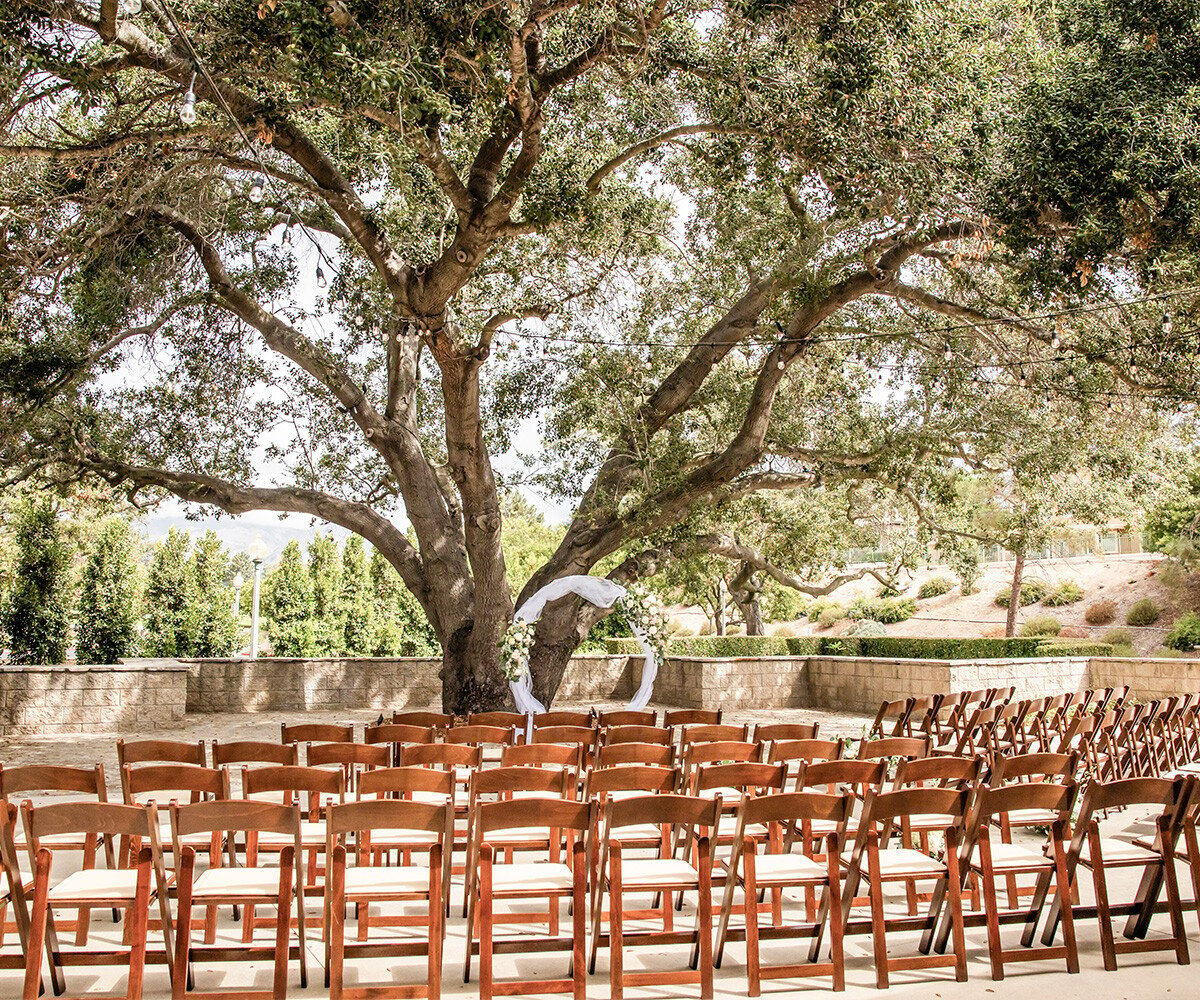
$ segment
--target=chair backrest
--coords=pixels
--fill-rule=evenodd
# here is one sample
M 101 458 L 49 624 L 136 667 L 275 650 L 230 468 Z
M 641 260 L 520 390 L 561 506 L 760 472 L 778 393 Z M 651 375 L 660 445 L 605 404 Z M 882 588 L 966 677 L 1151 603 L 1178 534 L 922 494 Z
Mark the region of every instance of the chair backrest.
M 532 731 L 529 742 L 533 744 L 562 744 L 591 750 L 596 744 L 598 737 L 598 731 L 591 727 L 567 726 L 546 726 Z
M 864 740 L 860 742 L 856 755 L 859 760 L 892 758 L 896 757 L 915 758 L 928 756 L 930 751 L 930 740 L 922 737 L 888 737 L 876 740 Z
M 595 807 L 594 802 L 562 799 L 543 799 L 538 801 L 536 811 L 530 811 L 528 802 L 515 800 L 479 803 L 475 808 L 473 831 L 473 840 L 476 845 L 486 841 L 487 833 L 497 830 L 530 827 L 549 830 L 567 830 L 586 835 L 592 827 Z
M 719 795 L 712 798 L 673 794 L 655 794 L 653 795 L 608 799 L 605 808 L 605 829 L 611 831 L 630 826 L 646 824 L 697 827 L 711 830 L 715 828 L 719 820 L 722 799 Z
M 319 813 L 321 795 L 335 795 L 338 801 L 344 800 L 346 779 L 342 769 L 330 769 L 308 766 L 268 766 L 243 769 L 242 776 L 243 797 L 248 800 L 258 796 L 281 792 L 286 793 L 285 803 L 299 803 L 308 795 L 307 813 L 314 818 Z
M 126 741 L 118 738 L 116 745 L 119 768 L 129 765 L 148 763 L 175 763 L 207 766 L 208 762 L 203 741 L 198 741 L 194 743 L 157 739 Z
M 761 724 L 755 727 L 754 739 L 760 742 L 772 742 L 770 743 L 814 740 L 818 739 L 819 723 L 776 723 L 772 724 Z
M 618 710 L 602 711 L 598 713 L 598 724 L 604 727 L 625 726 L 631 725 L 657 727 L 657 710 L 625 710 Z
M 595 727 L 596 719 L 593 713 L 589 712 L 564 710 L 555 710 L 534 714 L 533 719 L 533 729 L 551 726 L 576 726 L 588 728 Z
M 833 794 L 808 791 L 800 791 L 744 798 L 740 806 L 738 819 L 746 825 L 764 824 L 793 821 L 805 821 L 822 820 L 844 825 L 852 814 L 853 796 L 846 794 Z
M 397 711 L 392 714 L 392 724 L 399 724 L 440 729 L 450 728 L 454 722 L 454 717 L 449 714 L 427 711 L 412 710 L 414 711 Z
M 479 768 L 482 763 L 482 747 L 478 745 L 462 744 L 437 743 L 424 745 L 405 745 L 400 748 L 400 766 L 422 766 L 448 769 L 456 767 L 471 768 Z
M 994 787 L 1006 782 L 1034 777 L 1042 778 L 1065 777 L 1072 777 L 1076 775 L 1079 762 L 1079 753 L 1062 753 L 1041 752 L 1013 756 L 999 755 L 993 765 L 990 784 Z
M 126 765 L 122 771 L 122 785 L 125 804 L 142 806 L 152 799 L 163 807 L 172 799 L 183 797 L 187 801 L 197 802 L 206 799 L 226 799 L 230 798 L 228 770 L 221 768 L 211 768 L 188 764 L 156 764 L 136 767 Z
M 450 744 L 487 745 L 507 745 L 515 742 L 515 729 L 498 726 L 476 725 L 455 726 L 445 731 L 443 738 L 445 742 Z
M 471 808 L 475 807 L 481 796 L 509 797 L 515 792 L 532 792 L 565 798 L 570 797 L 574 790 L 574 773 L 567 769 L 554 770 L 550 768 L 517 766 L 488 768 L 472 773 L 469 792 Z M 536 812 L 540 807 L 542 799 L 535 803 L 525 803 L 530 812 Z
M 567 745 L 556 743 L 533 743 L 502 747 L 499 766 L 528 766 L 566 768 L 580 770 L 582 765 L 582 747 L 578 745 Z
M 673 741 L 671 729 L 651 725 L 633 724 L 622 724 L 609 726 L 601 731 L 601 742 L 606 745 L 630 742 L 647 743 L 656 743 L 669 746 Z
M 619 743 L 600 746 L 596 752 L 595 767 L 602 768 L 625 764 L 641 764 L 665 767 L 674 767 L 676 750 L 673 745 L 638 743 Z
M 896 736 L 901 734 L 906 719 L 911 709 L 912 698 L 891 701 L 884 701 L 881 705 L 867 731 L 868 738 L 876 736 Z M 893 724 L 887 726 L 888 721 Z
M 749 725 L 736 725 L 724 724 L 722 725 L 700 725 L 688 727 L 682 734 L 682 742 L 685 747 L 699 743 L 744 742 L 748 740 L 749 734 Z
M 962 829 L 966 818 L 965 812 L 970 792 L 966 790 L 921 787 L 882 792 L 868 791 L 864 804 L 864 821 L 861 829 L 866 830 L 873 824 L 883 824 L 886 829 L 890 821 L 918 815 L 924 817 L 944 817 L 947 828 Z
M 451 803 L 435 804 L 394 799 L 377 799 L 332 805 L 327 811 L 326 818 L 329 847 L 337 838 L 350 834 L 383 829 L 418 831 L 436 834 L 439 843 L 446 844 L 452 840 L 454 815 Z
M 82 801 L 34 806 L 24 803 L 22 809 L 26 833 L 31 850 L 36 850 L 42 838 L 70 834 L 93 834 L 97 835 L 148 838 L 157 836 L 157 823 L 152 824 L 147 806 Z
M 323 767 L 333 765 L 339 765 L 349 774 L 365 769 L 388 766 L 391 762 L 391 744 L 343 743 L 310 744 L 307 749 L 307 764 L 311 767 Z
M 296 804 L 284 805 L 269 802 L 238 800 L 219 800 L 182 805 L 173 804 L 171 808 L 172 832 L 178 849 L 179 838 L 197 833 L 265 832 L 294 835 L 299 847 L 299 809 Z
M 691 773 L 691 790 L 694 795 L 709 789 L 732 788 L 745 793 L 759 794 L 783 789 L 786 775 L 785 765 L 753 762 L 702 764 Z
M 689 744 L 685 749 L 684 757 L 685 771 L 690 774 L 695 767 L 703 763 L 732 762 L 749 762 L 761 760 L 762 744 L 740 741 L 720 741 Z
M 825 788 L 832 792 L 850 789 L 861 795 L 867 790 L 880 788 L 885 779 L 887 766 L 884 760 L 843 759 L 805 764 L 798 776 L 798 787 L 803 788 Z
M 420 766 L 400 766 L 388 768 L 381 768 L 361 773 L 356 788 L 360 800 L 368 796 L 405 798 L 415 793 L 431 793 L 453 798 L 457 786 L 452 771 Z
M 1093 781 L 1089 783 L 1080 817 L 1080 826 L 1085 822 L 1085 816 L 1090 816 L 1097 811 L 1124 808 L 1135 805 L 1159 805 L 1170 808 L 1181 802 L 1184 780 L 1159 777 L 1133 777 L 1107 782 Z
M 978 781 L 983 763 L 980 757 L 943 756 L 903 759 L 898 762 L 893 788 L 898 789 L 908 787 L 935 787 L 961 789 L 971 787 Z
M 773 763 L 788 761 L 817 761 L 841 759 L 843 748 L 842 740 L 814 739 L 772 741 L 767 757 L 768 762 Z
M 719 709 L 715 710 L 695 709 L 677 709 L 665 711 L 663 725 L 668 728 L 679 726 L 706 725 L 717 725 L 721 724 L 723 712 Z
M 297 765 L 299 761 L 299 753 L 297 744 L 282 744 L 263 741 L 236 741 L 224 744 L 214 739 L 212 747 L 213 767 L 222 767 L 237 764 L 256 764 Z
M 434 742 L 436 734 L 434 727 L 429 727 L 404 724 L 383 724 L 365 727 L 364 742 L 368 744 L 428 744 Z
M 624 764 L 591 770 L 585 779 L 584 796 L 603 799 L 615 792 L 642 791 L 648 793 L 672 793 L 678 788 L 679 774 L 675 768 L 636 764 Z
M 0 766 L 0 802 L 12 800 L 19 793 L 37 791 L 57 791 L 74 792 L 95 797 L 100 802 L 106 801 L 107 795 L 103 766 L 98 763 L 91 767 L 79 767 L 55 765 L 38 765 Z
M 321 723 L 302 723 L 290 725 L 281 722 L 281 742 L 286 744 L 306 742 L 327 743 L 353 741 L 353 724 L 345 725 Z
M 1060 820 L 1069 821 L 1078 787 L 1072 779 L 1064 782 L 1024 782 L 995 787 L 984 786 L 977 793 L 974 806 L 976 824 L 985 823 L 993 817 L 1020 810 L 1034 809 L 1058 812 Z
M 470 713 L 467 718 L 467 725 L 495 726 L 507 728 L 525 728 L 528 720 L 524 714 L 515 712 L 499 711 L 487 711 L 483 712 Z

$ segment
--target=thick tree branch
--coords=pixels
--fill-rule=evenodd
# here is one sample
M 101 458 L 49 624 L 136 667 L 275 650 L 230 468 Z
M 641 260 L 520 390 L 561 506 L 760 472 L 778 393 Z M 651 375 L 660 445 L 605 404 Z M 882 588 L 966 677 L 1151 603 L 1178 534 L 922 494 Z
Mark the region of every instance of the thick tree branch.
M 677 126 L 635 144 L 609 160 L 596 170 L 587 180 L 587 190 L 593 196 L 606 178 L 630 160 L 658 146 L 676 141 L 687 136 L 703 134 L 728 135 L 737 134 L 754 134 L 754 130 L 739 127 L 725 126 L 714 123 L 702 123 L 698 124 Z

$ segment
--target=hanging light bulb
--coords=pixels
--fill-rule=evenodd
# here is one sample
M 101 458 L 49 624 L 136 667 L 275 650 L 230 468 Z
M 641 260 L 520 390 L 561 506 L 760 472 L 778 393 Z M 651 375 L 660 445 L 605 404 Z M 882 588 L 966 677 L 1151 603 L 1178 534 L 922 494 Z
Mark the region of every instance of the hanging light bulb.
M 196 102 L 196 96 L 194 90 L 194 85 L 196 77 L 196 73 L 193 73 L 186 92 L 183 96 L 179 111 L 179 116 L 182 123 L 189 126 L 195 124 L 197 119 Z
M 142 12 L 142 0 L 121 0 L 120 9 L 120 13 L 124 16 L 134 16 Z
M 1018 383 L 1021 387 L 1025 387 L 1028 381 L 1025 370 L 1023 366 L 1019 366 L 1018 371 Z
M 782 359 L 776 362 L 776 366 L 778 370 L 784 370 L 786 366 L 784 361 Z
M 1170 312 L 1164 311 L 1162 322 L 1162 331 L 1165 336 L 1170 336 L 1173 329 L 1173 322 Z
M 289 222 L 284 229 L 281 238 L 281 245 L 285 246 L 289 246 L 293 243 L 293 238 L 291 230 L 292 228 Z
M 254 177 L 248 193 L 248 197 L 251 202 L 257 204 L 262 202 L 264 195 L 265 176 L 258 172 Z
M 954 359 L 954 352 L 951 343 L 947 341 L 944 348 L 944 357 L 945 361 L 950 362 Z
M 315 277 L 318 288 L 325 288 L 327 284 L 326 277 L 319 263 L 317 265 L 315 271 Z

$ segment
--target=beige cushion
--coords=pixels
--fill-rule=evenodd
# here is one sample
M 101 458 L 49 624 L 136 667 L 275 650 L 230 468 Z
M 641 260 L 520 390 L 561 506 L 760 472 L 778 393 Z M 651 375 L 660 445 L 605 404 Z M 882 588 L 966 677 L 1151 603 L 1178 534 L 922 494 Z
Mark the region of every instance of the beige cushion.
M 372 849 L 406 848 L 427 848 L 438 840 L 438 834 L 429 831 L 411 830 L 377 829 L 369 832 L 370 845 Z
M 756 880 L 759 884 L 784 883 L 802 880 L 824 880 L 827 875 L 827 866 L 823 863 L 819 863 L 803 855 L 802 854 L 774 854 L 756 855 L 754 860 Z
M 550 835 L 549 827 L 541 826 L 532 826 L 493 830 L 483 835 L 483 842 L 496 845 L 500 845 L 531 842 L 536 843 L 546 843 Z
M 278 896 L 281 869 L 271 867 L 237 868 L 222 867 L 206 870 L 196 877 L 193 886 L 193 898 L 224 896 Z
M 1050 826 L 1060 817 L 1056 811 L 1044 809 L 1020 809 L 1010 811 L 1008 815 L 1009 825 L 1014 826 L 1028 826 L 1041 825 Z
M 943 875 L 947 867 L 942 863 L 916 850 L 905 848 L 887 848 L 879 851 L 880 874 L 885 877 L 907 875 L 922 876 L 927 875 L 934 876 Z M 861 863 L 861 872 L 865 877 L 870 873 L 868 853 L 864 851 Z M 841 856 L 842 864 L 849 864 L 851 851 L 844 851 Z
M 493 866 L 492 871 L 493 894 L 518 892 L 523 890 L 540 891 L 572 889 L 573 877 L 570 867 L 564 864 L 549 862 L 498 864 Z
M 71 873 L 49 891 L 49 900 L 53 903 L 65 900 L 88 899 L 133 899 L 136 894 L 137 871 L 131 870 L 88 869 Z
M 302 820 L 300 824 L 301 843 L 303 847 L 322 848 L 326 843 L 326 823 L 316 821 Z M 274 849 L 294 844 L 294 838 L 293 834 L 278 833 L 271 831 L 266 831 L 258 833 L 258 844 L 260 848 L 270 847 Z
M 429 869 L 424 867 L 360 866 L 346 869 L 345 878 L 345 892 L 349 895 L 377 892 L 382 894 L 393 893 L 420 893 L 427 892 L 429 887 Z
M 1146 863 L 1156 861 L 1161 857 L 1157 852 L 1123 841 L 1111 838 L 1101 838 L 1101 853 L 1103 860 L 1106 864 L 1121 863 Z
M 622 861 L 622 885 L 626 888 L 641 886 L 670 885 L 699 885 L 699 878 L 695 869 L 686 860 L 669 859 L 631 859 Z
M 1049 859 L 1040 851 L 1019 845 L 999 843 L 992 843 L 991 848 L 993 870 L 1002 870 L 1024 868 L 1038 868 L 1042 869 L 1053 865 L 1053 860 Z M 978 858 L 971 865 L 976 870 L 981 870 Z

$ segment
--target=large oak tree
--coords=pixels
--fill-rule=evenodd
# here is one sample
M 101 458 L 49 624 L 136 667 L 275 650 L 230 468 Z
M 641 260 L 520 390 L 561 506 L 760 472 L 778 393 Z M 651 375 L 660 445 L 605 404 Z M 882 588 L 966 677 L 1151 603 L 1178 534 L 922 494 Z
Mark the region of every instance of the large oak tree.
M 136 496 L 170 495 L 235 514 L 256 509 L 308 514 L 361 534 L 398 569 L 444 646 L 444 704 L 459 711 L 504 700 L 495 648 L 517 601 L 559 575 L 604 569 L 624 581 L 655 571 L 661 554 L 715 511 L 761 491 L 809 489 L 850 477 L 903 485 L 926 468 L 985 462 L 990 448 L 1050 403 L 1070 421 L 1105 421 L 1108 400 L 1128 412 L 1143 395 L 1188 396 L 1191 352 L 1179 339 L 1138 350 L 1160 323 L 1161 306 L 1113 310 L 1103 324 L 1037 318 L 1080 302 L 1128 299 L 1187 281 L 1198 227 L 1193 162 L 1196 5 L 1079 0 L 1060 17 L 1008 2 L 677 0 L 374 3 L 367 0 L 145 0 L 140 4 L 74 0 L 13 0 L 0 13 L 0 223 L 3 461 L 13 477 L 98 477 Z M 495 454 L 510 451 L 516 426 L 538 416 L 546 449 L 533 463 L 545 487 L 575 499 L 575 514 L 559 546 L 515 594 L 506 577 Z M 537 695 L 548 701 L 597 610 L 562 600 L 540 622 L 532 663 Z M 181 123 L 178 108 L 190 90 L 199 120 Z

